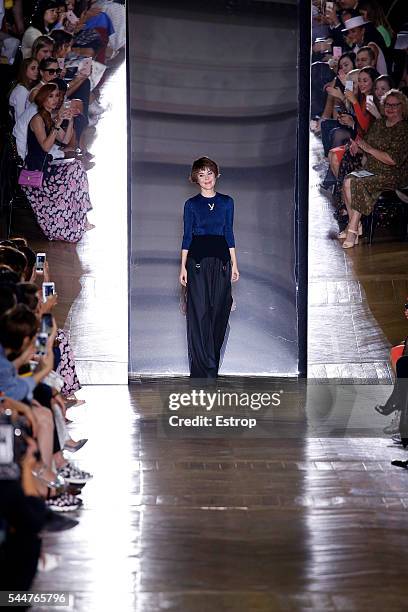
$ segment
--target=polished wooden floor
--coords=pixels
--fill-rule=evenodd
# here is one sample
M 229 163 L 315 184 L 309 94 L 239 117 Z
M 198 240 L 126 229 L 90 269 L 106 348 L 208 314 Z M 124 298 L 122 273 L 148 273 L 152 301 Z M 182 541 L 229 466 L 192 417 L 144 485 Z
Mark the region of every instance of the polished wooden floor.
M 29 245 L 37 252 L 46 251 L 52 279 L 56 284 L 59 302 L 55 312 L 58 324 L 69 332 L 76 359 L 78 375 L 82 384 L 125 384 L 127 380 L 127 350 L 128 338 L 127 315 L 128 300 L 127 291 L 127 160 L 126 69 L 122 52 L 113 68 L 108 68 L 107 80 L 101 90 L 101 103 L 107 110 L 95 127 L 88 131 L 89 149 L 95 157 L 95 166 L 87 172 L 93 209 L 87 217 L 96 227 L 85 234 L 78 244 L 48 241 L 44 238 L 31 213 L 17 210 L 13 218 L 13 233 L 25 235 L 29 240 Z
M 324 175 L 323 170 L 313 169 L 323 158 L 321 141 L 311 134 L 309 221 L 309 242 L 308 349 L 309 375 L 321 378 L 360 379 L 385 381 L 391 379 L 388 359 L 389 349 L 408 335 L 408 326 L 403 313 L 404 304 L 408 293 L 408 243 L 399 241 L 391 235 L 378 233 L 373 245 L 362 244 L 345 252 L 336 237 L 338 226 L 332 215 L 333 211 L 329 197 L 320 193 L 318 186 Z
M 174 390 L 174 383 L 164 382 L 129 386 L 88 387 L 79 393 L 88 403 L 71 411 L 73 437 L 89 436 L 89 442 L 78 454 L 79 465 L 95 473 L 94 480 L 83 489 L 84 508 L 79 512 L 80 524 L 69 532 L 47 535 L 44 539 L 46 550 L 62 555 L 62 566 L 37 578 L 35 588 L 68 590 L 75 595 L 75 612 L 93 612 L 116 609 L 125 612 L 155 612 L 161 610 L 176 612 L 264 612 L 293 610 L 406 611 L 408 546 L 408 473 L 390 465 L 390 458 L 406 458 L 405 452 L 393 446 L 388 439 L 375 437 L 309 438 L 306 434 L 304 413 L 296 403 L 286 405 L 284 413 L 274 414 L 274 436 L 262 439 L 226 436 L 216 440 L 204 436 L 175 440 L 162 435 L 160 425 L 163 402 L 169 387 Z M 287 436 L 283 425 L 291 418 L 298 435 Z

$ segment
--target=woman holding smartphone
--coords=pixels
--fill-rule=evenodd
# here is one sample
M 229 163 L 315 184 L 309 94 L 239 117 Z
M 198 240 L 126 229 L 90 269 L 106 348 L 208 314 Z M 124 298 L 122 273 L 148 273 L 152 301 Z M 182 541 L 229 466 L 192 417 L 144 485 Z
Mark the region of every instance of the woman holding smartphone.
M 58 165 L 50 165 L 48 154 L 57 140 L 61 142 L 69 142 L 73 134 L 73 118 L 71 110 L 62 108 L 58 113 L 55 112 L 59 102 L 59 94 L 57 85 L 50 83 L 41 88 L 35 99 L 38 109 L 38 113 L 34 115 L 28 126 L 27 137 L 27 152 L 25 163 L 27 169 L 33 171 L 43 171 L 43 177 L 42 186 L 38 188 L 27 186 L 23 187 L 24 191 L 39 224 L 46 237 L 50 240 L 60 240 L 68 242 L 78 242 L 86 230 L 91 228 L 87 221 L 87 211 L 91 209 L 87 177 L 84 169 L 80 161 L 73 159 L 70 163 Z M 69 121 L 65 130 L 62 126 L 62 121 Z
M 199 186 L 200 193 L 186 201 L 184 208 L 184 231 L 181 255 L 180 283 L 187 288 L 187 334 L 190 371 L 190 376 L 196 378 L 216 378 L 218 374 L 221 350 L 232 305 L 231 282 L 236 282 L 239 278 L 233 230 L 234 202 L 230 196 L 216 192 L 215 187 L 219 172 L 218 163 L 206 157 L 202 157 L 193 163 L 189 180 Z
M 23 58 L 27 58 L 31 56 L 32 48 L 33 44 L 38 37 L 49 34 L 53 27 L 58 22 L 58 10 L 57 3 L 53 0 L 44 0 L 39 2 L 37 8 L 32 17 L 31 24 L 24 33 L 22 40 L 22 50 Z

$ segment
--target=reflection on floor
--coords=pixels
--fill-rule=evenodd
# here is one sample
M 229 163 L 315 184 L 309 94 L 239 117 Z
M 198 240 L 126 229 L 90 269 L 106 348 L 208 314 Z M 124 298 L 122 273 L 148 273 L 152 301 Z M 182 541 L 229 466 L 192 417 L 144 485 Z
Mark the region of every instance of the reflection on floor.
M 388 237 L 382 240 L 380 234 L 373 245 L 362 244 L 345 252 L 336 237 L 338 226 L 332 215 L 333 211 L 329 197 L 320 193 L 318 186 L 321 178 L 314 168 L 322 158 L 322 142 L 311 135 L 310 177 L 309 256 L 309 329 L 308 333 L 309 353 L 309 376 L 323 378 L 390 380 L 388 357 L 390 347 L 400 342 L 408 334 L 408 327 L 402 311 L 408 294 L 408 253 L 407 244 Z
M 31 215 L 24 215 L 16 221 L 13 228 L 14 234 L 20 233 L 28 238 L 30 246 L 36 251 L 46 251 L 52 276 L 60 300 L 55 313 L 59 326 L 69 330 L 76 359 L 78 375 L 82 384 L 125 384 L 127 380 L 127 181 L 126 69 L 123 59 L 116 68 L 110 68 L 107 80 L 101 91 L 101 103 L 108 111 L 98 120 L 89 149 L 95 156 L 95 166 L 88 173 L 93 209 L 88 218 L 96 227 L 87 233 L 78 244 L 46 241 L 40 233 Z
M 75 595 L 74 612 L 96 612 L 116 609 L 122 612 L 194 612 L 262 612 L 297 610 L 402 610 L 406 608 L 406 568 L 408 557 L 406 541 L 408 497 L 406 472 L 390 466 L 390 459 L 407 457 L 384 438 L 307 439 L 302 413 L 295 404 L 287 412 L 297 423 L 298 435 L 289 439 L 279 435 L 279 421 L 273 439 L 236 438 L 227 433 L 222 439 L 169 439 L 158 433 L 158 418 L 166 391 L 166 385 L 143 384 L 134 386 L 92 387 L 79 392 L 88 403 L 71 411 L 73 437 L 89 435 L 90 441 L 78 454 L 79 464 L 94 473 L 94 478 L 83 490 L 84 509 L 80 512 L 80 525 L 68 532 L 45 536 L 47 551 L 62 555 L 62 566 L 47 574 L 40 574 L 34 588 L 45 590 L 67 590 Z

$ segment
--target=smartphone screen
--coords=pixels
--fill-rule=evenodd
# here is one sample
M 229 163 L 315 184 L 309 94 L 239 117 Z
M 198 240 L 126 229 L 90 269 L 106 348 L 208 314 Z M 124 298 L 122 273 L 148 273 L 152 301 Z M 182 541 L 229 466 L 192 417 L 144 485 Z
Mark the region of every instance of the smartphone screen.
M 0 464 L 6 465 L 8 464 L 12 464 L 14 459 L 14 429 L 13 425 L 9 424 L 0 424 Z
M 41 319 L 40 332 L 49 336 L 53 327 L 53 322 L 51 313 L 47 313 L 43 315 Z
M 353 91 L 354 87 L 353 81 L 351 80 L 346 80 L 345 86 L 345 90 L 349 91 Z
M 47 282 L 49 283 L 43 283 L 42 286 L 43 301 L 46 302 L 48 297 L 55 294 L 55 283 L 51 282 Z
M 47 354 L 47 345 L 48 335 L 45 333 L 38 333 L 36 337 L 35 346 L 36 350 L 36 354 L 40 356 L 43 356 Z
M 39 273 L 43 273 L 46 259 L 46 254 L 44 253 L 37 253 L 36 256 L 36 271 Z
M 333 56 L 335 59 L 339 59 L 341 57 L 342 53 L 342 47 L 334 46 L 333 49 Z

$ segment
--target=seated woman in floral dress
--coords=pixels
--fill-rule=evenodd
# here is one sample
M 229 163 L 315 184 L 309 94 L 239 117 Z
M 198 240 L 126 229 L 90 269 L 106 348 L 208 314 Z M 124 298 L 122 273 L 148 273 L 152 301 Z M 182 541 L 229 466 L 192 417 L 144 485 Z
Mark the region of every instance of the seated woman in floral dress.
M 373 174 L 365 177 L 347 176 L 343 185 L 343 195 L 347 208 L 349 220 L 343 248 L 353 248 L 358 242 L 360 215 L 369 215 L 373 210 L 376 201 L 383 191 L 396 189 L 408 185 L 408 98 L 398 90 L 392 89 L 384 95 L 382 100 L 385 117 L 374 122 L 367 134 L 366 138 L 353 141 L 352 146 L 355 151 L 360 151 L 364 154 L 363 168 Z
M 59 96 L 58 87 L 54 84 L 50 83 L 43 86 L 37 94 L 35 100 L 38 107 L 38 112 L 31 120 L 28 127 L 27 140 L 27 153 L 25 163 L 27 169 L 43 171 L 44 175 L 42 186 L 38 188 L 29 186 L 23 188 L 41 229 L 49 240 L 60 240 L 70 242 L 76 242 L 81 239 L 85 231 L 91 227 L 87 220 L 87 211 L 91 209 L 87 176 L 81 162 L 75 159 L 59 165 L 51 165 L 48 153 L 57 140 L 61 142 L 69 142 L 73 133 L 73 118 L 71 109 L 62 109 L 53 120 L 53 114 L 59 102 Z M 61 128 L 63 120 L 68 122 L 66 129 Z

